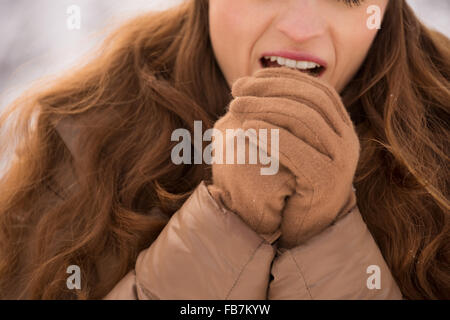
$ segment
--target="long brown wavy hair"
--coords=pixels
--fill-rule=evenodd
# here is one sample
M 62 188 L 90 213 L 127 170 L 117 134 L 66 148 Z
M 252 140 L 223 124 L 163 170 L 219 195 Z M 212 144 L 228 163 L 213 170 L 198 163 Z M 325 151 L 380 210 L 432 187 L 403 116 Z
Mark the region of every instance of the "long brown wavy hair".
M 202 120 L 205 131 L 222 115 L 231 98 L 230 89 L 215 59 L 209 38 L 208 0 L 190 0 L 164 12 L 151 12 L 135 18 L 111 33 L 88 63 L 66 73 L 44 87 L 35 87 L 16 100 L 0 120 L 3 133 L 0 153 L 16 150 L 0 183 L 0 298 L 23 299 L 96 299 L 104 297 L 134 265 L 138 253 L 150 245 L 174 213 L 202 180 L 211 178 L 207 165 L 174 165 L 170 159 L 170 151 L 175 143 L 170 140 L 173 129 L 186 128 L 193 132 L 194 120 Z M 342 94 L 360 136 L 362 152 L 355 180 L 359 208 L 406 299 L 450 299 L 449 142 L 449 112 L 450 40 L 441 34 L 426 28 L 404 1 L 389 1 L 383 24 L 361 69 Z M 76 141 L 78 153 L 73 153 L 55 128 L 62 121 L 71 121 L 80 127 Z M 68 290 L 66 268 L 77 264 L 82 272 L 82 290 Z M 69 188 L 58 183 L 61 172 L 74 174 Z M 150 214 L 152 208 L 160 208 L 165 215 Z

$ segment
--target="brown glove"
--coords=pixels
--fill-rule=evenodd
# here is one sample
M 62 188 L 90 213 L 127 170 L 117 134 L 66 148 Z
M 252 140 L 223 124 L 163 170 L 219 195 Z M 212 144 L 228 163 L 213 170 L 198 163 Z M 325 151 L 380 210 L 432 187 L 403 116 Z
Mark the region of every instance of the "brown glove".
M 245 139 L 245 149 L 246 151 L 244 164 L 239 164 L 237 160 L 237 140 L 235 140 L 234 159 L 231 164 L 226 164 L 226 144 L 230 142 L 230 137 L 226 138 L 226 129 L 241 129 L 245 131 L 252 128 L 235 117 L 231 109 L 225 116 L 217 121 L 214 128 L 221 131 L 224 138 L 223 151 L 224 164 L 212 164 L 212 170 L 213 184 L 208 186 L 210 193 L 216 200 L 220 201 L 230 210 L 237 214 L 255 231 L 260 234 L 270 235 L 279 230 L 281 222 L 281 214 L 285 204 L 285 199 L 289 196 L 294 194 L 295 190 L 295 177 L 285 167 L 280 167 L 275 175 L 261 175 L 261 169 L 268 167 L 259 163 L 255 164 L 250 164 L 248 150 L 255 145 L 250 143 L 250 139 Z M 270 143 L 271 137 L 269 130 L 267 139 Z
M 241 78 L 234 83 L 232 93 L 235 98 L 230 105 L 229 112 L 216 123 L 216 128 L 222 131 L 226 128 L 259 129 L 279 129 L 279 154 L 280 168 L 279 173 L 273 176 L 261 176 L 259 169 L 262 165 L 213 165 L 213 185 L 211 189 L 218 194 L 226 206 L 237 213 L 254 228 L 258 232 L 276 230 L 282 216 L 280 245 L 287 248 L 296 246 L 321 231 L 329 225 L 339 216 L 346 213 L 356 205 L 356 199 L 352 186 L 352 182 L 359 157 L 360 144 L 351 120 L 339 96 L 333 88 L 314 78 L 298 71 L 282 67 L 259 70 L 254 76 Z

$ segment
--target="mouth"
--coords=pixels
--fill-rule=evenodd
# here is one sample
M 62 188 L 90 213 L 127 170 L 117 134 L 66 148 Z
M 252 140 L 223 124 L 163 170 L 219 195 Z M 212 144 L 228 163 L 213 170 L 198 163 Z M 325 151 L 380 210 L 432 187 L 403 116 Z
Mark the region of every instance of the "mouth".
M 326 69 L 324 66 L 316 62 L 305 60 L 297 60 L 289 59 L 284 57 L 276 56 L 264 56 L 260 59 L 260 63 L 263 68 L 280 67 L 287 67 L 310 75 L 315 77 L 319 77 L 323 74 Z

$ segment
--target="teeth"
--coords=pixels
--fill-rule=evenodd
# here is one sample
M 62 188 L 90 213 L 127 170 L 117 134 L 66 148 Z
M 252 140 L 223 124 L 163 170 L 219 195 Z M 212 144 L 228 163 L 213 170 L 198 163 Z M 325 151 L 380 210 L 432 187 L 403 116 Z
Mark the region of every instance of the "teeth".
M 309 62 L 305 61 L 298 61 L 296 65 L 297 68 L 300 69 L 309 69 Z
M 288 67 L 292 68 L 296 68 L 297 64 L 297 62 L 295 60 L 287 59 L 285 65 Z
M 280 65 L 285 65 L 286 61 L 286 59 L 281 57 L 278 57 L 277 59 L 277 63 Z
M 273 56 L 265 56 L 264 59 L 272 61 L 270 62 L 274 62 L 276 61 L 279 65 L 284 66 L 286 66 L 290 68 L 296 68 L 302 70 L 307 70 L 317 68 L 322 66 L 314 62 L 308 61 L 298 61 L 281 57 Z

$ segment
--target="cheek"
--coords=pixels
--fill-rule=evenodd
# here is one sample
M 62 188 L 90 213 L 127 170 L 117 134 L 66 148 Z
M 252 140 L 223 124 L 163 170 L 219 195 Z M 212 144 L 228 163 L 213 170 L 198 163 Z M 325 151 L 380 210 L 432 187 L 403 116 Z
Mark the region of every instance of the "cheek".
M 235 4 L 235 0 L 210 0 L 209 18 L 210 22 L 210 37 L 214 53 L 217 61 L 229 85 L 234 73 L 232 60 L 233 54 L 234 44 L 236 40 L 235 37 L 237 34 L 237 28 L 239 28 L 239 17 L 232 13 L 236 12 Z
M 253 9 L 251 6 L 251 2 L 239 0 L 210 0 L 209 14 L 210 26 L 210 37 L 214 53 L 217 61 L 227 81 L 230 85 L 239 77 L 246 75 L 248 67 L 249 56 L 253 43 L 254 34 L 257 28 L 254 22 L 249 18 Z
M 366 4 L 351 14 L 347 15 L 346 19 L 335 26 L 335 41 L 336 60 L 337 64 L 333 79 L 333 83 L 338 91 L 342 91 L 358 71 L 365 59 L 379 30 L 370 25 L 374 22 L 372 14 L 366 11 L 369 6 L 374 5 L 380 8 L 379 17 L 379 22 L 381 24 L 388 0 L 374 0 L 363 2 Z
M 336 70 L 337 79 L 339 79 L 335 84 L 336 88 L 340 91 L 346 86 L 357 72 L 364 61 L 370 49 L 377 32 L 366 30 L 359 33 L 355 32 L 343 38 L 339 43 L 339 47 L 336 48 L 338 58 L 337 60 L 338 64 Z

